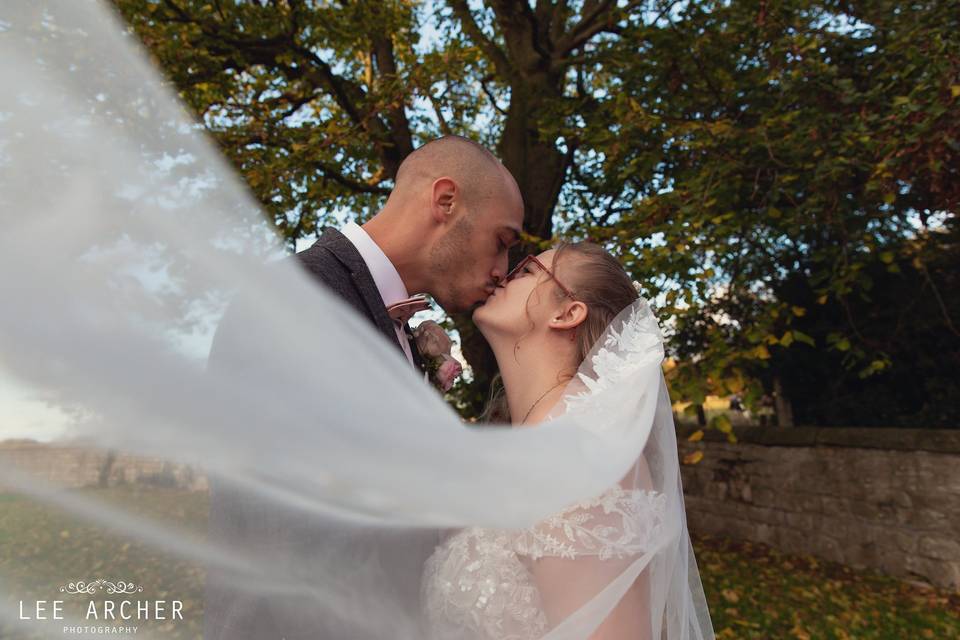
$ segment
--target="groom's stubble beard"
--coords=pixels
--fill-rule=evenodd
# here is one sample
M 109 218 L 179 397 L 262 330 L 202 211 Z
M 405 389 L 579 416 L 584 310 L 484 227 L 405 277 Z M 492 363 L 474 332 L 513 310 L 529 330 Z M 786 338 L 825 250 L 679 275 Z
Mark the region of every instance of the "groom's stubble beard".
M 470 212 L 465 211 L 446 234 L 438 240 L 431 250 L 428 257 L 431 271 L 438 279 L 435 285 L 433 294 L 438 303 L 448 312 L 466 311 L 471 302 L 463 299 L 464 284 L 461 280 L 463 273 L 468 270 L 471 262 L 468 250 L 473 227 L 470 217 Z

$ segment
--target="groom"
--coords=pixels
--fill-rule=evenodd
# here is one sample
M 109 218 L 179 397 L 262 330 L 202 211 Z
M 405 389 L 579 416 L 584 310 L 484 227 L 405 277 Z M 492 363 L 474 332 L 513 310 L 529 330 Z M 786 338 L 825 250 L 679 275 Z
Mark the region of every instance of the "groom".
M 447 312 L 465 311 L 485 301 L 508 270 L 508 249 L 519 240 L 524 208 L 520 191 L 512 175 L 487 149 L 464 137 L 446 136 L 427 143 L 410 154 L 399 167 L 394 187 L 384 207 L 361 227 L 352 221 L 339 230 L 327 227 L 315 245 L 291 257 L 322 285 L 328 287 L 371 323 L 411 366 L 422 370 L 423 365 L 405 322 L 391 318 L 388 308 L 415 293 L 428 293 Z M 318 613 L 306 608 L 280 607 L 275 599 L 258 598 L 255 591 L 237 589 L 227 573 L 212 567 L 207 575 L 204 640 L 288 640 L 359 637 L 356 631 L 336 620 L 318 619 Z M 279 511 L 275 505 L 255 503 L 249 496 L 241 498 L 236 490 L 211 478 L 209 535 L 214 543 L 223 542 L 253 552 L 264 547 L 296 559 L 308 549 L 335 543 L 314 525 L 306 526 L 294 514 Z M 421 537 L 372 541 L 370 551 L 382 562 L 400 562 L 405 566 L 387 567 L 386 575 L 413 575 L 432 553 L 438 537 L 427 531 Z M 212 373 L 230 361 L 230 352 L 249 338 L 231 307 L 217 331 L 208 366 Z M 409 608 L 418 607 L 419 584 L 391 585 Z
M 462 312 L 486 300 L 507 270 L 507 249 L 518 239 L 523 217 L 523 201 L 516 183 L 507 169 L 489 151 L 467 138 L 448 136 L 427 143 L 408 156 L 398 169 L 395 186 L 382 210 L 362 226 L 350 221 L 339 231 L 328 227 L 314 245 L 294 256 L 310 274 L 337 293 L 402 349 L 411 366 L 419 361 L 415 349 L 387 313 L 387 308 L 409 297 L 411 293 L 429 293 L 446 312 Z

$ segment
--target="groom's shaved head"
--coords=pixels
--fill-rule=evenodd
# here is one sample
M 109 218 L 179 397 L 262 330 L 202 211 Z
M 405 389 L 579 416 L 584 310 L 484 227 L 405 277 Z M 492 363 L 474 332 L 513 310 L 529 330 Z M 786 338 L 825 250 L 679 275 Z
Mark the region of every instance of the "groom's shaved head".
M 524 211 L 523 199 L 512 175 L 490 151 L 468 138 L 450 135 L 428 142 L 407 156 L 398 169 L 394 188 L 382 210 L 363 226 L 396 265 L 407 287 L 418 293 L 430 293 L 447 312 L 463 311 L 486 300 L 506 273 L 508 265 L 508 249 L 521 237 Z
M 440 177 L 447 177 L 455 181 L 462 192 L 462 200 L 472 207 L 491 198 L 507 194 L 514 195 L 519 199 L 519 190 L 510 174 L 495 156 L 488 149 L 468 138 L 455 135 L 448 135 L 426 143 L 407 156 L 399 167 L 392 196 L 403 199 L 427 187 Z

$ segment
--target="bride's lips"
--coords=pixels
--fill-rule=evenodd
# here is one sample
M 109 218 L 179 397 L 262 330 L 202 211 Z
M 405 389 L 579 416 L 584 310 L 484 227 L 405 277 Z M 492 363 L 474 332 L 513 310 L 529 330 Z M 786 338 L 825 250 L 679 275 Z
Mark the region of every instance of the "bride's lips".
M 497 294 L 495 290 L 492 294 L 486 294 L 481 298 L 479 299 L 474 308 L 479 308 L 488 304 L 492 298 Z

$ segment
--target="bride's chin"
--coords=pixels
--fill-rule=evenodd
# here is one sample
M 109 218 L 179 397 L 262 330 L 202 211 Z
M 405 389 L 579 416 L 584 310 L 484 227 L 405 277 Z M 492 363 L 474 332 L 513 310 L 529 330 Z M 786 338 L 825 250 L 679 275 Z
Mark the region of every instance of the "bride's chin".
M 485 338 L 489 340 L 487 333 L 487 330 L 490 326 L 493 316 L 492 310 L 487 308 L 487 303 L 486 303 L 477 307 L 472 314 L 472 320 L 474 324 Z
M 473 312 L 471 317 L 473 322 L 477 327 L 481 329 L 481 334 L 485 318 L 485 303 L 476 307 Z

